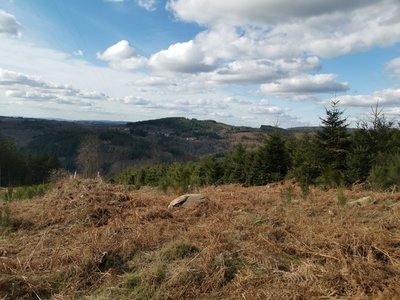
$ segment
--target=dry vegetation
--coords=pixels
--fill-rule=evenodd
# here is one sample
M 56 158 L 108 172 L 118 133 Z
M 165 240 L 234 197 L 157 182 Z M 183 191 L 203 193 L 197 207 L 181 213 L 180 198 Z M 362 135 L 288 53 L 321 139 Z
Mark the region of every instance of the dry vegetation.
M 108 185 L 98 181 L 69 180 L 60 183 L 43 198 L 7 203 L 1 201 L 0 278 L 0 299 L 261 299 L 400 299 L 400 194 L 376 193 L 360 190 L 344 191 L 344 195 L 335 190 L 325 191 L 313 189 L 307 199 L 302 199 L 299 188 L 290 182 L 260 187 L 243 188 L 237 185 L 204 188 L 199 191 L 209 196 L 210 200 L 193 207 L 167 210 L 167 204 L 177 195 L 163 195 L 153 190 L 128 191 L 128 187 Z M 344 198 L 347 202 L 369 195 L 375 202 L 364 206 L 338 205 L 338 194 L 342 205 Z

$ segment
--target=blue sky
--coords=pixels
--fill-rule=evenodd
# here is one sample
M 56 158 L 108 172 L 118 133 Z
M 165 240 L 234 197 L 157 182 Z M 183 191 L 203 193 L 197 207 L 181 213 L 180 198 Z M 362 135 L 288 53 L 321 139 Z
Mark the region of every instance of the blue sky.
M 343 0 L 331 1 L 305 0 L 294 2 L 290 0 L 236 0 L 226 1 L 202 0 L 0 0 L 0 115 L 88 120 L 115 120 L 134 121 L 174 116 L 215 120 L 230 124 L 257 126 L 264 124 L 278 124 L 283 127 L 319 125 L 319 116 L 324 116 L 324 108 L 335 95 L 353 124 L 362 118 L 378 100 L 388 118 L 398 119 L 400 115 L 400 2 L 396 0 Z

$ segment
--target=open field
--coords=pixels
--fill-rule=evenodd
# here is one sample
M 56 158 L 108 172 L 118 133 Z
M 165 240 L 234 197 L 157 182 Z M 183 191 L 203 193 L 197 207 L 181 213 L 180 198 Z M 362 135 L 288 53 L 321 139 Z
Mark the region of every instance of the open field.
M 208 196 L 210 200 L 188 208 L 167 209 L 168 204 L 177 194 L 165 194 L 146 188 L 131 192 L 128 187 L 111 185 L 96 181 L 68 180 L 58 184 L 43 197 L 24 201 L 0 202 L 1 217 L 0 260 L 0 299 L 246 299 L 400 299 L 400 193 L 376 193 L 356 188 L 344 191 L 311 189 L 309 196 L 303 200 L 299 188 L 291 181 L 266 186 L 245 188 L 238 185 L 230 185 L 204 188 L 198 191 Z M 356 206 L 348 203 L 369 195 L 369 202 Z

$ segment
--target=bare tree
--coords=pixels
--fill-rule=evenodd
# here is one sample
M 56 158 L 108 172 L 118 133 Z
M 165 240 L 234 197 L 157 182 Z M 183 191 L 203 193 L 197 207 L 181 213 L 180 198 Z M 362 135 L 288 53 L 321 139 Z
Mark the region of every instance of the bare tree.
M 78 150 L 77 162 L 77 166 L 79 171 L 83 177 L 88 178 L 95 178 L 100 171 L 101 166 L 100 147 L 100 142 L 97 136 L 93 135 L 86 135 L 82 140 Z

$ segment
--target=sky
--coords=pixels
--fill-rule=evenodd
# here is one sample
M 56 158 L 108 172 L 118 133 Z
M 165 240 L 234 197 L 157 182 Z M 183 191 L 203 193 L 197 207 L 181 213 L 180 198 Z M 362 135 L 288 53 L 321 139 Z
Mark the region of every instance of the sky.
M 389 119 L 400 120 L 400 0 L 229 0 L 0 0 L 0 115 L 73 120 L 137 121 L 167 117 L 185 117 L 203 120 L 210 119 L 229 124 L 258 127 L 262 125 L 277 125 L 281 127 L 317 126 L 333 99 L 337 100 L 352 126 L 368 117 L 368 113 L 377 102 Z

